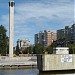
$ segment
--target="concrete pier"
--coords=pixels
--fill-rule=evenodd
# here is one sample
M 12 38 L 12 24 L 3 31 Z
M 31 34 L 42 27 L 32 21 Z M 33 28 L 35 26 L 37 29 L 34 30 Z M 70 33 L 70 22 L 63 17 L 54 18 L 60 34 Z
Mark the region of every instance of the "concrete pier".
M 64 70 L 74 70 L 75 68 L 75 55 L 73 54 L 50 54 L 46 55 L 38 55 L 37 58 L 37 67 L 39 70 L 40 71 L 51 71 Z

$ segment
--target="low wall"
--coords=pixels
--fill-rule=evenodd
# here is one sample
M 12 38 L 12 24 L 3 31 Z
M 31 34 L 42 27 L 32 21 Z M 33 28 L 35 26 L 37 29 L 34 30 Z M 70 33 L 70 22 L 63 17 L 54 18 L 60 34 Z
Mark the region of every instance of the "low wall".
M 75 55 L 73 54 L 60 54 L 62 55 L 58 54 L 59 55 L 55 54 L 51 54 L 49 55 L 38 55 L 37 58 L 37 66 L 40 71 L 45 71 L 58 70 L 69 70 L 72 69 L 70 70 L 75 69 Z

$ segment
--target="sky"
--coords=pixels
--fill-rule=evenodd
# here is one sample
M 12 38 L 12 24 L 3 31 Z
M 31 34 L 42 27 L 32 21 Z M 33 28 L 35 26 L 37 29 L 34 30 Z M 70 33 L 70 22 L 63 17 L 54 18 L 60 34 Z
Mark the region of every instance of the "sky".
M 39 31 L 48 30 L 52 32 L 56 32 L 56 30 L 61 29 L 68 25 L 72 25 L 74 21 L 74 0 L 14 0 L 15 2 L 15 7 L 14 12 L 15 10 L 14 15 L 15 15 L 14 20 L 15 18 L 14 22 L 15 20 L 14 29 L 14 46 L 16 45 L 16 41 L 19 39 L 25 39 L 23 38 L 30 39 L 28 40 L 32 43 L 30 44 L 34 44 L 34 35 L 37 33 L 39 33 Z M 11 0 L 0 0 L 0 25 L 2 24 L 7 30 L 7 34 L 9 37 L 9 7 L 8 2 Z

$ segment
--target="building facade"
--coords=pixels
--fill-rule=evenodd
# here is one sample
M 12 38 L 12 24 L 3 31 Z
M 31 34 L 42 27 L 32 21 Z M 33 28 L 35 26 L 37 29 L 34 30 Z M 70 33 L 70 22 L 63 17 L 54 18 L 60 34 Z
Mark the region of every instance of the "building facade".
M 73 24 L 71 28 L 71 41 L 75 43 L 75 24 Z
M 56 33 L 45 30 L 43 31 L 41 31 L 37 34 L 35 34 L 35 46 L 37 44 L 41 44 L 45 46 L 43 47 L 46 47 L 52 44 L 54 40 L 55 42 L 57 39 L 57 34 Z
M 57 40 L 65 38 L 65 29 L 60 29 L 58 30 L 57 31 Z
M 66 28 L 57 30 L 57 40 L 62 39 L 64 38 L 66 42 L 66 43 L 71 42 L 71 43 L 75 43 L 75 24 L 74 24 L 70 26 L 66 26 L 64 27 Z
M 71 35 L 72 31 L 71 27 L 67 26 L 65 26 L 65 40 L 67 41 L 71 41 Z

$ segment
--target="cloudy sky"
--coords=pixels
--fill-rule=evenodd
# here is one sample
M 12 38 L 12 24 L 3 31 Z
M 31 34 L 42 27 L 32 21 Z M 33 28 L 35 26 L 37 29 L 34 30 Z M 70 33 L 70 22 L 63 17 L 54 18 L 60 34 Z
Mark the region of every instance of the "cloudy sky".
M 38 33 L 40 31 L 45 30 L 49 30 L 55 32 L 56 32 L 56 30 L 63 28 L 65 27 L 63 26 L 70 25 L 73 23 L 74 19 L 74 0 L 14 0 L 15 2 L 15 18 L 14 33 L 14 45 L 16 45 L 17 38 L 18 39 L 26 38 L 29 39 L 32 44 L 34 43 L 34 34 Z M 4 25 L 8 31 L 7 34 L 9 37 L 9 6 L 8 4 L 9 0 L 0 0 L 0 24 Z

